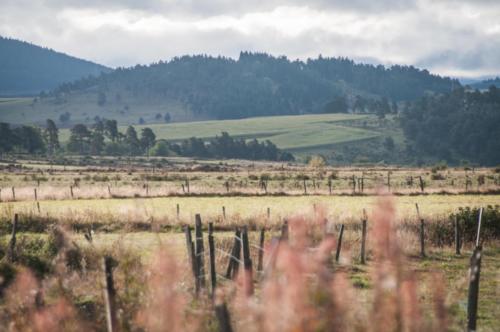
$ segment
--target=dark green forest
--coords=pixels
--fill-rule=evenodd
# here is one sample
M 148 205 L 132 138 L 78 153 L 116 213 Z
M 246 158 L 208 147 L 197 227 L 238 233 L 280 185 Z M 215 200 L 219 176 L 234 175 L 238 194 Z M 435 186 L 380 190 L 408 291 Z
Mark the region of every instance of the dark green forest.
M 409 154 L 427 155 L 453 163 L 469 163 L 492 166 L 500 164 L 500 90 L 492 85 L 488 91 L 482 93 L 478 91 L 468 91 L 462 88 L 454 90 L 452 93 L 425 97 L 409 105 L 401 114 L 401 124 L 408 143 Z
M 102 106 L 110 99 L 127 96 L 179 101 L 190 108 L 196 114 L 202 114 L 214 119 L 229 119 L 271 115 L 318 113 L 327 111 L 330 104 L 340 97 L 353 99 L 357 95 L 370 99 L 378 100 L 383 98 L 392 102 L 414 100 L 428 93 L 445 93 L 460 85 L 458 81 L 430 74 L 427 70 L 422 70 L 409 66 L 395 66 L 389 67 L 360 64 L 345 58 L 319 58 L 305 61 L 292 61 L 285 57 L 275 57 L 267 54 L 242 52 L 237 60 L 223 57 L 199 56 L 184 56 L 146 66 L 138 65 L 131 68 L 119 68 L 112 72 L 102 74 L 97 77 L 87 77 L 71 83 L 63 84 L 50 95 L 64 100 L 64 95 L 77 94 L 83 91 L 95 91 L 97 100 L 102 101 Z
M 13 39 L 5 38 L 0 36 L 0 96 L 34 95 L 39 93 L 44 90 L 48 91 L 54 89 L 64 82 L 72 81 L 84 77 L 91 75 L 98 75 L 102 72 L 108 72 L 110 69 L 100 65 L 63 54 L 47 48 L 43 48 L 29 43 Z

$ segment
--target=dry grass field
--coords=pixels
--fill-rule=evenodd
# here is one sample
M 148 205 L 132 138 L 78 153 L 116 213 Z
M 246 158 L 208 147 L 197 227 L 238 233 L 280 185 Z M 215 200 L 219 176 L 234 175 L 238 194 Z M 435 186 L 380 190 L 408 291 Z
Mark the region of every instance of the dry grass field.
M 468 270 L 474 244 L 478 207 L 485 207 L 481 277 L 478 307 L 478 331 L 496 331 L 500 311 L 500 256 L 497 221 L 499 214 L 498 173 L 492 169 L 474 169 L 335 168 L 229 162 L 191 164 L 185 161 L 170 161 L 169 166 L 114 166 L 52 166 L 33 161 L 24 163 L 22 167 L 3 166 L 1 173 L 0 232 L 0 295 L 0 321 L 19 331 L 35 326 L 34 331 L 56 330 L 73 331 L 106 329 L 109 299 L 102 263 L 109 257 L 113 258 L 114 327 L 124 331 L 162 331 L 166 325 L 174 331 L 223 331 L 228 321 L 234 331 L 461 331 L 467 323 Z M 201 214 L 203 249 L 204 270 L 198 273 L 186 246 L 185 225 L 194 227 L 196 214 Z M 227 274 L 236 241 L 234 231 L 248 229 L 248 253 L 245 252 L 245 235 L 236 238 L 242 246 L 237 275 Z M 210 238 L 207 234 L 209 222 L 213 224 L 215 291 L 212 286 Z M 367 218 L 366 265 L 361 262 L 362 221 Z M 461 225 L 461 254 L 455 254 L 454 215 Z M 425 220 L 425 257 L 420 256 L 419 217 Z M 18 215 L 16 241 L 12 247 L 12 220 Z M 196 236 L 192 234 L 194 251 L 201 248 Z M 420 187 L 419 176 L 426 184 L 423 192 Z

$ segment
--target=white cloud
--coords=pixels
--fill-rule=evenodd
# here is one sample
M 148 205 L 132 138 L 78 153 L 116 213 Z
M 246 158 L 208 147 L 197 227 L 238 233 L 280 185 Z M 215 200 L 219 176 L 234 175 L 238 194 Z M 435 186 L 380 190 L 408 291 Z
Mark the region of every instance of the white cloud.
M 241 50 L 260 51 L 297 58 L 315 57 L 319 54 L 326 56 L 347 56 L 355 59 L 386 64 L 414 64 L 442 74 L 468 76 L 500 74 L 500 26 L 498 22 L 500 15 L 500 2 L 487 0 L 387 0 L 383 1 L 353 0 L 349 1 L 331 0 L 300 1 L 268 0 L 241 1 L 233 0 L 164 0 L 126 1 L 110 0 L 105 2 L 94 0 L 3 0 L 0 15 L 0 34 L 28 41 L 111 66 L 125 66 L 156 61 L 186 54 L 209 54 L 236 57 Z

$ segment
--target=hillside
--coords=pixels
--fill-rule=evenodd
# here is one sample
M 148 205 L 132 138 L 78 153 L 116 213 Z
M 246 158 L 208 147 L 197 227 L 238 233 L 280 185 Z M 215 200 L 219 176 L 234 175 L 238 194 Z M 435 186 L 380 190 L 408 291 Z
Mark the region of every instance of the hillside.
M 291 61 L 285 57 L 275 57 L 265 54 L 256 54 L 243 52 L 237 60 L 220 57 L 198 56 L 186 56 L 146 66 L 137 66 L 125 69 L 121 68 L 112 72 L 62 85 L 48 96 L 38 99 L 34 104 L 0 109 L 1 116 L 8 122 L 21 123 L 28 121 L 42 123 L 48 116 L 56 120 L 67 111 L 71 119 L 59 125 L 67 126 L 79 122 L 91 124 L 96 116 L 115 119 L 121 124 L 163 123 L 167 112 L 169 120 L 176 122 L 215 119 L 234 119 L 261 116 L 324 113 L 327 105 L 341 97 L 351 110 L 359 96 L 366 100 L 392 102 L 413 100 L 427 93 L 444 93 L 459 85 L 458 81 L 433 75 L 427 71 L 411 67 L 399 66 L 387 67 L 359 64 L 344 58 L 320 58 L 304 61 Z M 360 112 L 375 112 L 368 107 L 361 107 Z
M 491 86 L 493 85 L 497 87 L 498 88 L 500 88 L 500 77 L 496 77 L 495 79 L 491 79 L 485 80 L 478 82 L 472 83 L 474 84 L 469 84 L 470 87 L 474 89 L 482 90 L 486 90 Z
M 0 36 L 0 96 L 17 96 L 36 95 L 43 91 L 48 91 L 54 89 L 63 83 L 76 80 L 89 75 L 98 75 L 102 72 L 108 72 L 110 69 L 94 63 L 63 54 L 47 48 L 43 48 L 29 43 L 13 39 L 5 38 Z

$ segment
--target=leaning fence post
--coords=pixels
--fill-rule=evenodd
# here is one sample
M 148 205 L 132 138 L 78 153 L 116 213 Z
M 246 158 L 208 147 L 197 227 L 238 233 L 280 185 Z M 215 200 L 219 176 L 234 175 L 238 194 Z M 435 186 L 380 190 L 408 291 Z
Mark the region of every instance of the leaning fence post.
M 16 199 L 15 191 L 15 187 L 13 185 L 11 189 L 12 191 L 12 196 L 14 202 Z
M 107 331 L 109 332 L 113 332 L 118 330 L 116 314 L 116 299 L 115 301 L 116 292 L 114 286 L 113 274 L 113 270 L 114 260 L 109 256 L 105 256 L 103 259 L 104 281 L 105 289 L 104 288 L 105 307 L 106 311 Z
M 70 192 L 71 198 L 74 198 L 73 187 L 74 186 L 70 185 Z
M 245 276 L 244 274 L 245 279 L 246 295 L 249 296 L 253 294 L 253 286 L 252 265 L 252 261 L 250 255 L 250 249 L 248 235 L 248 230 L 247 226 L 244 226 L 242 235 L 243 255 L 244 270 Z
M 234 279 L 238 273 L 241 248 L 241 238 L 240 240 L 241 233 L 239 229 L 237 229 L 235 233 L 233 248 L 231 254 L 226 274 L 226 278 L 229 279 Z
M 257 270 L 258 272 L 262 272 L 263 268 L 263 259 L 264 251 L 265 233 L 265 228 L 263 227 L 260 232 L 259 248 L 258 259 L 258 263 Z
M 205 287 L 205 280 L 204 257 L 204 249 L 202 229 L 201 218 L 200 214 L 195 214 L 195 225 L 196 247 L 197 277 L 200 287 L 203 288 Z
M 184 231 L 185 231 L 186 243 L 188 258 L 191 262 L 191 266 L 193 275 L 195 281 L 195 285 L 196 293 L 200 292 L 199 291 L 199 285 L 197 281 L 197 270 L 195 254 L 193 249 L 194 247 L 191 234 L 191 229 L 189 225 L 186 225 Z
M 38 201 L 37 193 L 37 189 L 35 187 L 34 190 L 34 197 L 35 201 Z
M 210 222 L 208 228 L 208 242 L 209 246 L 210 262 L 210 271 L 211 279 L 212 292 L 211 294 L 213 299 L 215 295 L 215 293 L 217 280 L 216 282 L 216 275 L 215 254 L 215 246 L 213 232 L 213 224 L 214 223 Z
M 10 242 L 9 241 L 8 253 L 7 257 L 9 262 L 13 262 L 15 259 L 15 251 L 16 239 L 18 220 L 18 214 L 14 214 L 14 216 L 12 224 L 12 230 Z
M 481 226 L 482 218 L 483 208 L 481 207 L 479 211 L 478 223 L 478 227 L 476 241 L 476 247 L 479 247 L 480 243 L 480 236 Z
M 419 176 L 419 183 L 422 194 L 423 193 L 425 188 L 425 182 L 423 180 L 422 176 Z
M 344 224 L 341 224 L 341 226 L 338 240 L 336 254 L 336 262 L 338 263 L 339 261 L 341 249 L 342 240 L 344 229 Z
M 40 202 L 38 201 L 36 202 L 37 206 L 37 208 L 39 215 L 41 213 Z
M 460 235 L 459 224 L 457 215 L 455 215 L 454 222 L 454 227 L 455 243 L 456 255 L 460 255 L 461 254 L 460 251 L 461 246 L 460 239 Z
M 364 212 L 364 217 L 362 221 L 362 230 L 361 249 L 361 264 L 365 264 L 366 262 L 365 250 L 366 248 L 366 238 L 367 224 L 367 220 L 365 210 Z
M 479 284 L 481 264 L 481 256 L 482 246 L 477 246 L 474 250 L 470 260 L 469 281 L 468 297 L 467 314 L 467 331 L 471 332 L 476 331 L 477 313 L 478 306 Z

